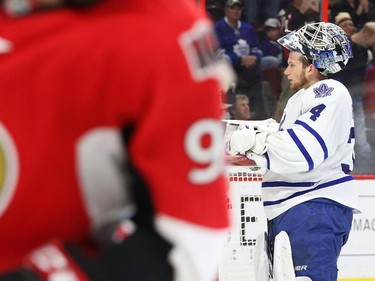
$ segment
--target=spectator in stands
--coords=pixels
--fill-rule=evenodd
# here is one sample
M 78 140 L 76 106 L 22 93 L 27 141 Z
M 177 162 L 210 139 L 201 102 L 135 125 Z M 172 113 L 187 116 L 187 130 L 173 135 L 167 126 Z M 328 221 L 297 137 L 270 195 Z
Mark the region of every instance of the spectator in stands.
M 335 17 L 341 12 L 345 12 L 349 13 L 352 19 L 354 25 L 357 30 L 361 29 L 364 24 L 369 21 L 375 21 L 375 5 L 367 0 L 342 0 L 337 3 L 333 4 L 330 10 L 331 21 L 334 21 Z
M 265 22 L 263 27 L 265 39 L 261 42 L 260 47 L 263 53 L 263 56 L 260 63 L 261 70 L 274 67 L 280 67 L 282 59 L 282 49 L 281 45 L 277 43 L 277 39 L 279 39 L 281 35 L 281 25 L 278 19 L 274 18 L 268 18 Z
M 224 17 L 224 4 L 226 3 L 221 0 L 206 0 L 205 4 L 206 6 L 206 10 L 207 14 L 211 17 L 214 23 L 215 23 Z
M 260 29 L 265 21 L 269 18 L 275 18 L 277 17 L 280 6 L 279 0 L 246 0 L 244 2 L 245 14 L 245 18 L 248 23 L 252 24 L 255 28 Z
M 250 105 L 249 100 L 247 96 L 242 94 L 236 94 L 234 103 L 230 106 L 227 109 L 230 115 L 230 119 L 237 120 L 250 120 L 251 118 Z
M 353 172 L 361 174 L 375 172 L 374 166 L 374 162 L 372 158 L 372 148 L 367 138 L 366 123 L 362 98 L 364 90 L 364 83 L 365 77 L 372 55 L 370 49 L 375 43 L 375 23 L 371 22 L 364 25 L 358 33 L 348 34 L 352 43 L 353 58 L 351 58 L 344 69 L 332 77 L 343 83 L 348 89 L 352 97 L 353 103 L 353 109 L 356 141 L 355 145 L 356 161 Z M 344 17 L 335 17 L 337 25 L 346 25 L 350 26 L 350 16 L 348 13 L 344 13 Z M 351 29 L 346 28 L 345 30 L 351 31 Z
M 215 27 L 217 35 L 222 51 L 222 55 L 229 59 L 237 75 L 236 94 L 243 94 L 249 97 L 249 100 L 253 110 L 252 114 L 255 119 L 269 118 L 265 112 L 263 101 L 264 93 L 266 87 L 263 86 L 260 75 L 260 62 L 262 57 L 262 53 L 256 31 L 253 26 L 241 20 L 243 8 L 243 3 L 239 0 L 227 0 L 225 7 L 225 17 L 216 23 Z
M 365 78 L 365 89 L 363 99 L 365 114 L 372 120 L 370 121 L 375 123 L 375 59 L 373 59 L 367 71 Z
M 316 0 L 291 0 L 289 5 L 287 7 L 280 10 L 278 15 L 282 25 L 282 30 L 295 30 L 299 28 L 308 23 L 317 22 L 320 20 L 320 11 L 319 2 Z
M 272 94 L 270 97 L 272 101 L 269 105 L 270 107 L 271 116 L 273 116 L 276 109 L 276 105 L 281 91 L 281 84 L 282 72 L 280 68 L 282 62 L 283 54 L 282 46 L 277 43 L 277 39 L 279 39 L 281 35 L 281 24 L 277 18 L 270 18 L 265 21 L 263 26 L 264 38 L 261 42 L 260 46 L 263 53 L 263 56 L 260 63 L 261 73 L 262 80 L 267 82 L 271 88 Z
M 351 17 L 349 13 L 345 12 L 339 12 L 335 18 L 335 23 L 342 28 L 349 37 L 356 31 L 356 29 L 353 22 Z
M 366 74 L 365 78 L 364 87 L 363 104 L 366 118 L 367 132 L 368 140 L 371 146 L 374 154 L 375 146 L 375 66 L 374 59 Z

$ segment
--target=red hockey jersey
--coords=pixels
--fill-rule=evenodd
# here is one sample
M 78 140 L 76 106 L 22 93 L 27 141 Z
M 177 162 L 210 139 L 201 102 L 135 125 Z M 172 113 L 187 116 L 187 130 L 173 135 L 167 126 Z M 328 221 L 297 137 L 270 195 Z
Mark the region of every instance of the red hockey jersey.
M 177 248 L 189 249 L 182 255 L 189 255 L 201 276 L 192 276 L 192 280 L 210 280 L 217 260 L 217 251 L 224 236 L 228 223 L 225 201 L 226 181 L 223 174 L 221 116 L 218 76 L 228 74 L 226 67 L 215 62 L 212 58 L 215 46 L 211 23 L 199 13 L 193 1 L 147 0 L 130 1 L 108 0 L 84 10 L 59 9 L 55 11 L 35 13 L 16 19 L 1 15 L 0 22 L 0 273 L 20 265 L 25 254 L 52 238 L 81 242 L 94 231 L 131 205 L 123 187 L 124 179 L 118 164 L 129 158 L 148 186 L 156 210 L 155 223 L 157 230 Z M 121 129 L 129 125 L 134 128 L 129 143 L 124 145 L 120 136 Z

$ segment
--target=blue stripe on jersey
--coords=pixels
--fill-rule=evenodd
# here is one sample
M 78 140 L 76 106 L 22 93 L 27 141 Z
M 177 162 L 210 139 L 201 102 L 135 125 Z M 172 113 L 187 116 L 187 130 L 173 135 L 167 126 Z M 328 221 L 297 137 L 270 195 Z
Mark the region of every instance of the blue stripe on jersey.
M 300 191 L 293 194 L 286 198 L 275 201 L 265 201 L 263 202 L 264 206 L 268 206 L 275 205 L 279 204 L 287 200 L 291 199 L 295 197 L 300 196 L 313 191 L 332 186 L 349 181 L 354 180 L 353 176 L 345 176 L 345 177 L 335 180 L 324 183 L 316 186 L 315 188 L 307 190 Z M 301 185 L 301 187 L 305 187 L 303 186 Z M 282 183 L 284 182 L 279 182 Z
M 351 173 L 350 166 L 347 164 L 341 164 L 342 171 L 346 174 L 350 174 Z M 354 163 L 353 164 L 354 166 Z
M 306 130 L 310 132 L 317 140 L 321 146 L 323 150 L 324 154 L 324 159 L 327 159 L 328 157 L 328 150 L 323 139 L 322 138 L 317 132 L 306 123 L 299 120 L 298 119 L 295 123 L 295 124 L 303 126 Z
M 270 161 L 268 153 L 266 151 L 265 155 L 267 162 L 267 168 L 269 171 L 270 167 Z
M 277 181 L 274 181 L 270 182 L 262 182 L 262 187 L 278 187 L 282 186 L 295 187 L 310 187 L 314 185 L 316 183 L 314 182 L 293 182 Z
M 350 132 L 348 143 L 351 143 L 353 141 L 351 140 L 355 138 L 355 132 L 354 127 L 351 127 Z
M 309 170 L 312 170 L 314 168 L 314 164 L 312 159 L 306 149 L 296 135 L 292 129 L 287 129 L 287 131 L 291 137 L 298 147 L 305 158 L 308 164 L 309 168 Z

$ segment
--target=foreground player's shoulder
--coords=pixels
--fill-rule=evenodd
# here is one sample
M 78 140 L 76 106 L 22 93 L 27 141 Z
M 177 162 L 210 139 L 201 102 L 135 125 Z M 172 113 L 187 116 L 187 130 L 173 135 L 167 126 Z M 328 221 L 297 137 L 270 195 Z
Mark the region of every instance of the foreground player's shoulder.
M 215 31 L 211 20 L 199 9 L 198 5 L 195 1 L 187 0 L 179 0 L 175 1 L 165 0 L 146 1 L 140 0 L 122 10 L 117 27 L 110 32 L 118 34 L 115 37 L 116 45 L 120 45 L 122 49 L 129 49 L 134 53 L 139 54 L 144 58 L 146 57 L 153 69 L 155 68 L 155 63 L 161 67 L 167 60 L 169 65 L 175 61 L 178 65 L 178 59 L 182 56 L 181 45 L 192 44 L 196 49 L 199 48 L 198 52 L 207 50 L 207 48 L 214 48 L 213 41 L 215 37 Z M 111 23 L 114 28 L 116 24 L 111 19 Z M 201 44 L 194 44 L 202 38 Z M 143 69 L 147 66 L 143 64 Z
M 138 7 L 131 12 L 135 15 L 138 24 L 132 27 L 138 29 L 139 26 L 149 26 L 160 38 L 171 37 L 172 34 L 178 33 L 189 28 L 192 23 L 200 19 L 204 19 L 208 20 L 207 16 L 200 10 L 197 2 L 189 0 L 179 0 L 173 1 L 163 0 L 147 1 L 141 0 L 140 3 L 136 4 Z M 143 31 L 148 35 L 151 35 L 148 29 Z M 159 28 L 162 33 L 161 34 L 157 34 Z
M 154 10 L 147 12 L 149 13 L 147 23 L 149 29 L 152 25 L 153 34 L 147 34 L 153 47 L 152 59 L 153 63 L 161 68 L 165 67 L 165 71 L 157 75 L 168 75 L 169 78 L 171 73 L 178 75 L 189 76 L 195 84 L 213 78 L 228 81 L 233 80 L 234 76 L 230 67 L 227 63 L 219 62 L 216 58 L 216 53 L 218 49 L 218 43 L 213 23 L 204 12 L 200 10 L 196 1 L 186 0 L 180 0 L 171 2 L 170 0 L 156 0 L 157 6 L 153 4 Z

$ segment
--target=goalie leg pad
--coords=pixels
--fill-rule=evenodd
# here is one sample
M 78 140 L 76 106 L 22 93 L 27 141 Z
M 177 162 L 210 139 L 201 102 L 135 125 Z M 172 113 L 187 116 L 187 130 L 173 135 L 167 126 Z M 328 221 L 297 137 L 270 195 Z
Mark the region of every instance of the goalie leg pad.
M 274 245 L 273 269 L 274 281 L 296 281 L 292 257 L 291 247 L 288 234 L 284 231 L 282 231 L 276 235 Z

